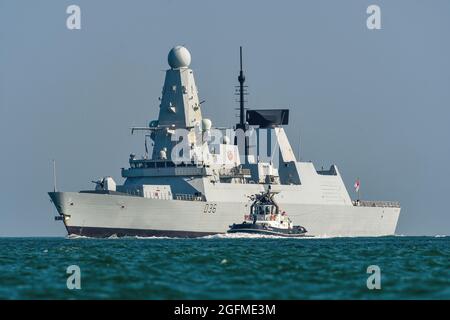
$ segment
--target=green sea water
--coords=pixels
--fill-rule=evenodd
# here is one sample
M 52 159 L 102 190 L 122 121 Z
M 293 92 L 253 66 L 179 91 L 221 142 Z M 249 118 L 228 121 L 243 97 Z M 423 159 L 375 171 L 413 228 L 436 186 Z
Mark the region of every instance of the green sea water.
M 0 299 L 7 299 L 450 299 L 450 237 L 391 237 L 369 238 L 293 239 L 278 239 L 259 237 L 213 236 L 199 239 L 137 238 L 113 239 L 64 238 L 0 238 Z M 69 290 L 67 286 L 67 268 L 73 264 L 80 268 L 80 289 Z M 380 289 L 369 290 L 367 286 L 367 268 L 373 264 L 380 268 Z

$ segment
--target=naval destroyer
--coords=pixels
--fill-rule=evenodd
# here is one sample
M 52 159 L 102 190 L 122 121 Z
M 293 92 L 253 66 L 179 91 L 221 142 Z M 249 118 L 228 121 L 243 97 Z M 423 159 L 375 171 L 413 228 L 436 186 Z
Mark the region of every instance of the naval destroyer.
M 128 168 L 122 168 L 121 175 L 125 179 L 122 185 L 117 184 L 110 176 L 96 180 L 94 189 L 75 192 L 61 192 L 55 189 L 49 195 L 59 214 L 55 219 L 63 221 L 68 234 L 96 237 L 123 236 L 147 236 L 196 237 L 227 232 L 230 224 L 240 220 L 249 209 L 252 195 L 259 194 L 269 187 L 276 192 L 275 200 L 289 215 L 293 224 L 301 224 L 314 236 L 381 236 L 394 235 L 401 208 L 397 202 L 352 200 L 336 165 L 331 165 L 328 170 L 317 170 L 312 163 L 299 161 L 295 156 L 284 129 L 289 121 L 289 109 L 249 109 L 244 106 L 246 90 L 244 74 L 242 68 L 242 47 L 237 90 L 239 98 L 239 123 L 229 128 L 215 128 L 210 120 L 202 117 L 202 102 L 199 98 L 193 70 L 189 68 L 192 56 L 184 46 L 177 46 L 170 50 L 168 57 L 169 68 L 166 72 L 162 95 L 159 99 L 159 115 L 157 120 L 150 121 L 148 126 L 132 128 L 132 132 L 143 132 L 145 139 L 145 151 L 142 156 L 130 155 Z M 151 141 L 149 150 L 147 140 Z

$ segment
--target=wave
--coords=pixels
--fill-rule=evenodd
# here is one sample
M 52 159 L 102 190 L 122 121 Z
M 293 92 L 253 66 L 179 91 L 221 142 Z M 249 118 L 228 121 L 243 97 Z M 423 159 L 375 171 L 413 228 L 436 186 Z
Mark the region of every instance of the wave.
M 359 236 L 346 236 L 334 235 L 332 236 L 324 234 L 325 235 L 311 235 L 304 237 L 289 237 L 273 235 L 254 234 L 244 233 L 221 233 L 217 234 L 210 235 L 194 238 L 174 237 L 160 236 L 128 236 L 120 237 L 114 234 L 106 238 L 101 238 L 85 236 L 74 234 L 70 234 L 66 236 L 66 239 L 76 239 L 117 240 L 125 239 L 152 240 L 168 240 L 173 239 L 184 240 L 207 239 L 304 239 L 325 239 L 348 238 L 362 238 Z M 429 237 L 440 238 L 444 238 L 448 235 L 435 235 Z M 393 237 L 408 237 L 405 235 L 401 234 L 397 234 Z
M 372 237 L 368 236 L 359 236 L 337 235 L 329 235 L 325 234 L 319 235 L 309 235 L 308 233 L 306 237 L 290 237 L 271 235 L 256 234 L 242 233 L 225 233 L 221 234 L 218 234 L 201 237 L 200 239 L 237 239 L 244 238 L 256 239 L 260 238 L 265 239 L 304 239 L 302 240 L 309 239 L 344 239 L 348 238 L 352 239 L 367 238 L 380 238 L 393 237 L 391 236 L 376 236 Z M 404 235 L 394 235 L 400 237 L 407 237 Z M 437 236 L 440 237 L 446 237 L 444 236 Z
M 137 239 L 143 239 L 147 240 L 156 239 L 182 239 L 180 238 L 173 237 L 161 236 L 134 236 L 132 237 L 126 237 L 124 238 Z
M 314 237 L 290 237 L 271 235 L 256 234 L 242 233 L 224 233 L 222 234 L 209 235 L 207 236 L 201 237 L 198 239 L 311 239 Z
M 120 237 L 116 234 L 113 234 L 108 237 L 104 238 L 100 237 L 92 237 L 74 234 L 70 234 L 65 237 L 67 239 L 83 239 L 104 240 L 111 240 L 132 239 L 183 239 L 181 238 L 170 237 L 158 236 L 149 236 L 148 237 L 142 236 L 126 236 Z
M 399 234 L 395 234 L 394 237 L 417 237 L 434 238 L 444 238 L 449 236 L 450 235 L 441 234 L 443 235 L 438 234 L 434 235 L 409 235 Z
M 93 239 L 93 238 L 86 236 L 79 235 L 75 234 L 70 234 L 66 236 L 66 239 Z

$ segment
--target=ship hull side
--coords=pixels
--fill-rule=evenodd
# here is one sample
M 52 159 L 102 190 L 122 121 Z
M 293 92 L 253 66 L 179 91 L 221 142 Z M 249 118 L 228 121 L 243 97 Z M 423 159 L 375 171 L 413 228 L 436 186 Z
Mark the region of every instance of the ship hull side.
M 49 193 L 59 213 L 65 215 L 64 223 L 69 234 L 73 234 L 97 237 L 107 237 L 112 235 L 125 236 L 157 236 L 180 237 L 195 237 L 226 232 L 232 223 L 241 223 L 249 208 L 249 202 L 235 202 L 219 201 L 211 202 L 149 199 L 140 197 L 122 196 L 116 195 L 67 192 Z M 308 235 L 321 236 L 381 236 L 394 235 L 401 208 L 375 207 L 362 207 L 343 205 L 311 204 L 285 203 L 281 201 L 280 205 L 289 215 L 294 224 L 304 226 L 308 231 Z

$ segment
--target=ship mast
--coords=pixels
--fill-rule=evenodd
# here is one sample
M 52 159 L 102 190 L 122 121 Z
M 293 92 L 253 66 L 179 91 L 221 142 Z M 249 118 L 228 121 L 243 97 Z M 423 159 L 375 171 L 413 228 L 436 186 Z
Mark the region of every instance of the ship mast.
M 244 95 L 247 95 L 246 88 L 245 84 L 244 86 L 245 78 L 243 70 L 242 53 L 242 46 L 240 46 L 240 69 L 238 78 L 239 84 L 236 95 L 239 95 L 239 122 L 236 126 L 236 129 L 240 129 L 244 132 L 248 130 L 248 125 L 245 118 L 245 104 Z M 244 159 L 245 164 L 247 161 L 248 151 L 249 139 L 246 135 L 244 138 L 244 150 L 240 150 L 240 154 L 244 154 Z M 237 146 L 237 137 L 235 137 L 235 143 Z
M 245 120 L 244 109 L 245 111 L 244 104 L 244 87 L 245 77 L 243 72 L 242 55 L 242 46 L 240 46 L 240 70 L 238 78 L 239 84 L 239 99 L 240 117 L 240 121 L 237 127 L 239 129 L 241 129 L 245 131 Z

